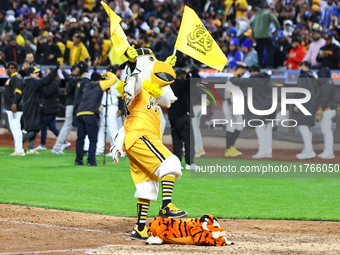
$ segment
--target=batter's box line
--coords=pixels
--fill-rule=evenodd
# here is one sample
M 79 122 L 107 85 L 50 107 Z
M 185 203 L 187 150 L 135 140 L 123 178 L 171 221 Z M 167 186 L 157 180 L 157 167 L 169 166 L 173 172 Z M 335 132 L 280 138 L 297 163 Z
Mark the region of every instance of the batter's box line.
M 67 250 L 55 250 L 39 251 L 35 251 L 19 252 L 2 253 L 0 253 L 0 255 L 8 255 L 25 254 L 33 254 L 48 253 L 52 253 L 73 252 L 86 252 L 90 250 L 91 249 L 69 249 Z
M 19 224 L 32 225 L 45 227 L 60 228 L 58 229 L 72 230 L 85 231 L 90 232 L 107 233 L 112 233 L 114 232 L 101 230 L 91 229 L 78 228 L 72 227 L 60 226 L 47 224 L 37 223 L 28 222 L 18 221 L 12 221 L 4 219 L 0 219 L 1 222 L 6 222 Z M 2 254 L 1 252 L 0 255 Z

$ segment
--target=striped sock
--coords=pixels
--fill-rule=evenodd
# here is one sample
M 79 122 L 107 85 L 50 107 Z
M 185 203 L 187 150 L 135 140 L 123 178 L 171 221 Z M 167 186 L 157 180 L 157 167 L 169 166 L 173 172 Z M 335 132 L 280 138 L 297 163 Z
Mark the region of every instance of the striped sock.
M 137 218 L 136 229 L 137 227 L 139 231 L 142 231 L 144 228 L 146 224 L 146 220 L 149 208 L 150 202 L 150 200 L 142 199 L 138 199 L 137 202 Z
M 173 187 L 174 189 L 175 176 L 171 175 L 166 175 L 161 178 L 162 182 L 162 198 L 163 196 L 162 204 L 162 208 L 163 208 L 170 203 L 171 203 L 172 199 Z

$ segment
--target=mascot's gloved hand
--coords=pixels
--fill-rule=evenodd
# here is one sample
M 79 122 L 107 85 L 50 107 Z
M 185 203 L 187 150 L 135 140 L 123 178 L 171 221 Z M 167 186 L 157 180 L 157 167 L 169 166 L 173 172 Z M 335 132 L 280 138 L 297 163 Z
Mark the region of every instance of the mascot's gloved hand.
M 316 121 L 320 121 L 322 119 L 323 115 L 323 110 L 322 109 L 318 109 L 315 116 Z
M 169 64 L 171 66 L 175 66 L 177 59 L 176 55 L 172 54 L 174 55 L 172 55 L 168 57 L 167 58 L 165 61 L 165 63 Z
M 128 57 L 130 62 L 136 62 L 136 58 L 138 57 L 138 54 L 136 50 L 134 45 L 130 46 L 126 52 L 126 53 Z
M 110 148 L 110 152 L 112 153 L 113 160 L 113 164 L 117 164 L 119 161 L 120 157 L 123 152 L 123 147 L 125 136 L 124 127 L 121 127 L 118 133 L 115 138 L 115 145 L 114 145 Z

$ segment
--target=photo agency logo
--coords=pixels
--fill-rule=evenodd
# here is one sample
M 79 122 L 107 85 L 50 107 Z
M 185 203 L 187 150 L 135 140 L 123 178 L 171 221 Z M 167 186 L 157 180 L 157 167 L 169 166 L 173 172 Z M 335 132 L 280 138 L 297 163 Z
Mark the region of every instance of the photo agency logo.
M 199 82 L 195 85 L 204 92 L 206 92 L 201 94 L 201 113 L 202 115 L 206 115 L 207 113 L 207 102 L 211 102 L 208 100 L 207 99 L 207 94 L 211 98 L 215 105 L 217 105 L 216 97 L 222 107 L 223 102 L 220 96 L 214 87 L 210 86 L 208 83 L 204 82 Z
M 246 89 L 247 96 L 245 96 L 242 90 L 238 87 L 229 83 L 227 84 L 215 84 L 214 87 L 210 86 L 205 86 L 211 89 L 221 102 L 220 97 L 215 89 L 221 88 L 231 92 L 233 105 L 232 112 L 233 115 L 245 115 L 245 101 L 247 101 L 247 106 L 251 114 L 258 116 L 258 119 L 250 119 L 246 121 L 245 119 L 241 122 L 236 122 L 232 123 L 233 119 L 212 119 L 212 126 L 214 127 L 218 125 L 224 125 L 228 123 L 231 125 L 240 125 L 252 127 L 258 127 L 262 126 L 267 122 L 271 122 L 273 127 L 278 120 L 283 127 L 294 127 L 298 125 L 297 120 L 289 118 L 285 119 L 264 119 L 260 117 L 272 115 L 276 111 L 279 102 L 278 95 L 278 87 L 272 87 L 272 97 L 271 108 L 262 110 L 254 108 L 254 95 L 252 86 Z M 288 104 L 294 106 L 302 113 L 307 116 L 312 115 L 303 104 L 308 103 L 311 98 L 311 92 L 305 88 L 289 87 L 281 87 L 281 96 L 280 100 L 281 104 L 281 109 L 287 109 Z M 216 101 L 212 94 L 206 93 L 201 95 L 201 111 L 202 115 L 206 115 L 207 113 L 207 94 L 212 98 L 216 106 Z M 292 98 L 291 94 L 300 94 L 297 98 Z M 283 116 L 287 115 L 286 111 L 282 111 Z

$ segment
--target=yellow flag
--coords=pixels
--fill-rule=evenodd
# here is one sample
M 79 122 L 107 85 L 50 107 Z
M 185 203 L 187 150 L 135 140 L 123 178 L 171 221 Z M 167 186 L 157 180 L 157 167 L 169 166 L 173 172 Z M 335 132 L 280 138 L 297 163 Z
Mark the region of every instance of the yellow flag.
M 104 9 L 108 15 L 110 19 L 110 35 L 113 47 L 115 48 L 115 52 L 117 53 L 120 58 L 130 46 L 127 40 L 127 38 L 123 30 L 120 25 L 121 18 L 115 13 L 112 10 L 105 2 L 101 1 L 101 3 Z
M 120 65 L 125 62 L 129 60 L 128 59 L 125 55 L 119 56 L 117 52 L 116 52 L 114 47 L 111 47 L 111 48 L 109 52 L 109 57 L 111 65 Z
M 189 56 L 203 63 L 212 68 L 222 71 L 228 62 L 226 57 L 209 32 L 205 27 L 193 9 L 185 6 L 182 20 L 177 39 L 175 45 L 175 49 L 179 50 Z

